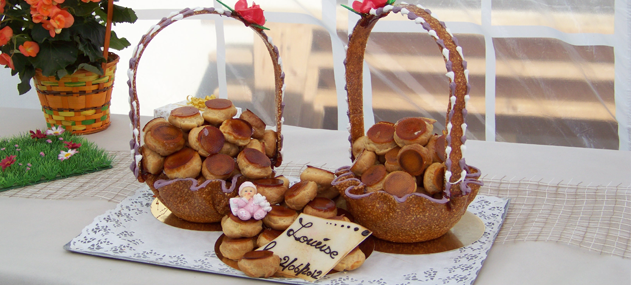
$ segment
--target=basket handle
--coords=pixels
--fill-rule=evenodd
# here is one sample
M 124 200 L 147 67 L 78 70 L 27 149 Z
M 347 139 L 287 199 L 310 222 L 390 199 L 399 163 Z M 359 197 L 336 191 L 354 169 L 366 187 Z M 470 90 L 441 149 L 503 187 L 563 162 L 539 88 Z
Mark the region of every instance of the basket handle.
M 104 45 L 103 54 L 104 59 L 105 57 L 105 61 L 102 65 L 102 67 L 105 71 L 105 65 L 107 64 L 109 52 L 110 43 L 111 35 L 111 30 L 113 15 L 113 0 L 108 0 L 108 10 L 106 28 Z
M 345 64 L 346 68 L 346 74 L 348 109 L 348 115 L 351 126 L 350 131 L 350 139 L 351 145 L 364 134 L 363 105 L 363 61 L 368 37 L 378 20 L 390 14 L 390 12 L 399 13 L 422 26 L 427 33 L 434 38 L 445 61 L 447 71 L 446 75 L 450 80 L 450 93 L 446 119 L 447 134 L 446 139 L 446 153 L 447 153 L 445 178 L 446 182 L 446 191 L 449 192 L 450 185 L 459 183 L 467 177 L 467 169 L 463 154 L 465 147 L 466 136 L 465 135 L 467 126 L 465 122 L 467 112 L 466 105 L 469 99 L 470 85 L 468 81 L 467 63 L 463 58 L 462 49 L 459 45 L 457 40 L 446 27 L 444 22 L 440 21 L 431 15 L 431 11 L 419 5 L 403 4 L 397 5 L 387 5 L 383 8 L 373 9 L 370 14 L 363 14 L 349 38 Z
M 275 77 L 276 128 L 277 137 L 276 150 L 276 155 L 271 158 L 272 166 L 279 166 L 282 162 L 282 154 L 281 154 L 283 139 L 281 132 L 284 106 L 283 100 L 285 87 L 285 74 L 282 69 L 282 61 L 281 61 L 278 48 L 273 44 L 271 38 L 264 33 L 263 29 L 251 25 L 239 15 L 220 8 L 208 7 L 210 8 L 197 8 L 193 9 L 187 8 L 179 12 L 163 18 L 155 25 L 150 29 L 148 33 L 142 36 L 130 59 L 128 72 L 129 100 L 131 109 L 129 115 L 131 121 L 130 126 L 132 130 L 132 139 L 130 142 L 130 147 L 133 161 L 130 168 L 138 179 L 141 166 L 142 155 L 138 152 L 141 145 L 140 118 L 140 108 L 137 93 L 136 76 L 138 65 L 146 47 L 157 34 L 169 25 L 188 17 L 205 14 L 213 14 L 225 17 L 229 17 L 242 22 L 253 30 L 263 41 L 272 59 Z

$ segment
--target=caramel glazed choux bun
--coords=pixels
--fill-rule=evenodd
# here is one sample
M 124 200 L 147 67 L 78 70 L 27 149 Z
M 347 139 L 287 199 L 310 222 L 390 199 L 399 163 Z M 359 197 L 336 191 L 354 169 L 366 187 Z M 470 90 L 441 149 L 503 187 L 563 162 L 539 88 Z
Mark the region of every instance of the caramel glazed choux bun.
M 205 102 L 206 109 L 202 115 L 205 121 L 209 122 L 211 124 L 216 126 L 220 125 L 224 121 L 234 117 L 237 113 L 237 109 L 230 100 L 224 99 L 212 99 Z
M 190 106 L 185 106 L 174 109 L 170 112 L 170 116 L 168 117 L 168 121 L 175 126 L 180 128 L 186 132 L 187 132 L 196 127 L 200 126 L 205 122 L 199 111 L 196 107 Z
M 227 258 L 234 260 L 239 260 L 247 253 L 254 250 L 256 243 L 256 238 L 232 238 L 224 236 L 219 249 L 222 255 Z
M 252 251 L 244 254 L 237 264 L 240 270 L 242 271 L 247 275 L 254 278 L 267 278 L 273 276 L 276 272 L 280 270 L 280 257 L 276 255 L 271 251 L 266 251 Z

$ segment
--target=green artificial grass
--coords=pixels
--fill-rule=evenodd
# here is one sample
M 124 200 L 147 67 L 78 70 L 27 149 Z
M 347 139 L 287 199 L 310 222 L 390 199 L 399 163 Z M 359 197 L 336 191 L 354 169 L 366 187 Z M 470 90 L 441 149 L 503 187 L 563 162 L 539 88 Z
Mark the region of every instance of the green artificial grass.
M 79 136 L 73 135 L 66 131 L 59 136 L 49 135 L 44 138 L 34 139 L 29 132 L 9 138 L 0 138 L 0 161 L 15 154 L 15 162 L 4 170 L 0 169 L 0 192 L 11 189 L 68 177 L 85 174 L 105 169 L 112 168 L 113 155 L 109 155 L 104 149 L 100 149 L 97 145 Z M 63 141 L 68 141 L 81 144 L 76 154 L 63 161 L 57 158 L 61 151 L 69 151 Z M 44 153 L 43 157 L 40 153 Z

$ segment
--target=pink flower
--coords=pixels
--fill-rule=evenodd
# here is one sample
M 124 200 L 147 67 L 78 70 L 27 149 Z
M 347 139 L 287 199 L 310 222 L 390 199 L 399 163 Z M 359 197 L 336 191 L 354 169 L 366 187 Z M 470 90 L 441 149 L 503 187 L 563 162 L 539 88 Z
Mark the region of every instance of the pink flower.
M 17 144 L 14 146 L 17 148 L 20 146 Z
M 63 134 L 65 130 L 63 127 L 59 126 L 53 126 L 51 129 L 46 131 L 46 134 L 49 135 L 53 135 L 57 136 Z
M 31 163 L 27 163 L 27 166 L 30 167 L 32 166 Z
M 375 9 L 383 7 L 387 4 L 387 0 L 365 0 L 361 1 L 354 1 L 352 5 L 352 8 L 356 11 L 364 14 L 369 13 L 371 9 Z
M 38 153 L 43 157 L 45 156 L 45 153 L 43 152 Z
M 16 155 L 13 155 L 6 157 L 1 161 L 0 162 L 0 166 L 2 167 L 2 171 L 5 171 L 6 168 L 10 166 L 14 163 L 15 163 L 16 159 Z
M 45 141 L 48 143 L 52 143 L 52 140 L 48 139 Z
M 63 138 L 61 137 L 58 139 L 61 141 L 63 141 Z
M 16 151 L 21 151 L 21 149 L 16 149 Z
M 58 155 L 58 159 L 62 161 L 68 159 L 78 152 L 76 149 L 70 149 L 66 152 L 67 151 L 60 151 L 60 154 Z
M 253 2 L 253 4 L 251 7 L 247 7 L 247 0 L 239 0 L 235 5 L 234 10 L 245 20 L 250 23 L 256 24 L 261 26 L 265 24 L 265 19 L 263 11 L 260 7 Z
M 7 148 L 1 148 L 0 150 L 3 151 Z
M 27 166 L 26 171 L 28 171 L 32 168 L 28 167 Z

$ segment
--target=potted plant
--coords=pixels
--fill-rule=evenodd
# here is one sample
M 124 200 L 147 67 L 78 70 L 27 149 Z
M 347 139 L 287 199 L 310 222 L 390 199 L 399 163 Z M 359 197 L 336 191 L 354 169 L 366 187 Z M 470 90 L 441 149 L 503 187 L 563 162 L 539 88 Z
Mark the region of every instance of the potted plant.
M 108 52 L 109 48 L 120 50 L 131 44 L 124 38 L 119 38 L 111 29 L 111 23 L 133 23 L 138 18 L 132 9 L 114 5 L 111 0 L 0 0 L 0 64 L 10 68 L 13 76 L 18 75 L 21 81 L 17 86 L 20 96 L 31 89 L 31 79 L 34 78 L 35 84 L 49 127 L 53 125 L 61 125 L 74 133 L 90 133 L 102 130 L 109 126 L 109 105 L 116 64 L 119 56 Z

